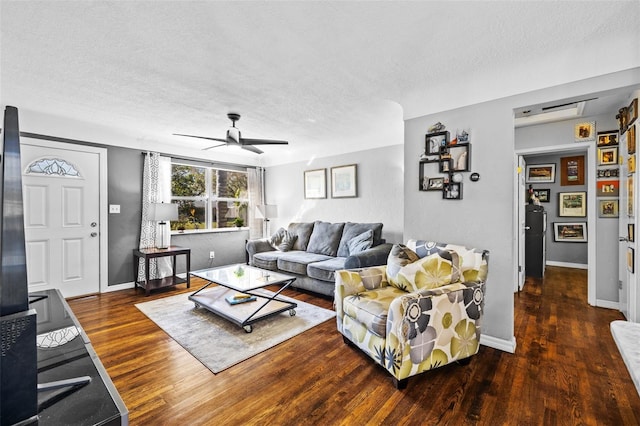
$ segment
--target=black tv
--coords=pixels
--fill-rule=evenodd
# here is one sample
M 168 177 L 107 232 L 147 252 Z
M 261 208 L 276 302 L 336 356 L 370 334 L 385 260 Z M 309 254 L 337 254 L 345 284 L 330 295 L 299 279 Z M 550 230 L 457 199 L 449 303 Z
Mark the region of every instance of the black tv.
M 0 160 L 0 171 L 2 179 L 0 186 L 0 332 L 1 348 L 0 371 L 0 422 L 2 426 L 36 423 L 38 419 L 37 379 L 36 311 L 29 306 L 23 212 L 20 149 L 20 137 L 17 108 L 8 105 L 5 109 L 4 119 L 2 149 Z

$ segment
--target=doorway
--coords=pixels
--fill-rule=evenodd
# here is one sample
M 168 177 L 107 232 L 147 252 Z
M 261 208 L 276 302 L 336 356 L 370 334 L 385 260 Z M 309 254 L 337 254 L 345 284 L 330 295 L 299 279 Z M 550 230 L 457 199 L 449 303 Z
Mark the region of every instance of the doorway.
M 577 143 L 519 150 L 515 152 L 514 164 L 524 164 L 524 157 L 557 154 L 569 155 L 586 154 L 586 161 L 585 174 L 587 178 L 587 194 L 596 194 L 596 183 L 595 168 L 588 165 L 596 164 L 596 156 L 595 143 Z M 514 210 L 514 235 L 516 235 L 516 253 L 518 253 L 518 265 L 514 274 L 515 285 L 515 291 L 519 290 L 524 282 L 524 256 L 524 223 L 522 219 L 525 206 L 521 201 L 526 190 L 525 181 L 522 176 L 526 171 L 519 167 L 516 171 L 514 188 L 516 192 L 513 198 L 515 203 Z M 596 270 L 597 266 L 596 257 L 597 238 L 596 225 L 597 210 L 596 205 L 596 197 L 587 195 L 587 262 L 588 266 L 587 281 L 587 298 L 589 305 L 596 306 Z
M 27 266 L 29 292 L 58 288 L 65 298 L 97 293 L 107 286 L 106 253 L 106 149 L 21 137 L 21 150 Z

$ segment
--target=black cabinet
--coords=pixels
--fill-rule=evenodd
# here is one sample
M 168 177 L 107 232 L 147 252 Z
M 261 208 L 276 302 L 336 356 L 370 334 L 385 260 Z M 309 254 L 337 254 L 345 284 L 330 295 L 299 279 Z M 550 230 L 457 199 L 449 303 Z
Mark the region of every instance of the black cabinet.
M 546 260 L 546 213 L 542 206 L 534 205 L 527 205 L 525 216 L 525 275 L 538 278 L 542 278 L 544 275 Z

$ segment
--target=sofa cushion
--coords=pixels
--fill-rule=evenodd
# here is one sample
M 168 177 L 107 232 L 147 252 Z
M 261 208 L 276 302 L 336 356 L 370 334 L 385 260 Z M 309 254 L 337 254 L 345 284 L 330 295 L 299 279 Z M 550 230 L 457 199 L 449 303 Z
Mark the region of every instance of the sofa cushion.
M 292 251 L 287 252 L 277 251 L 268 251 L 254 254 L 253 259 L 253 266 L 260 268 L 265 269 L 276 271 L 278 270 L 277 262 L 279 257 L 286 254 L 296 253 Z M 305 253 L 304 251 L 299 253 Z
M 359 235 L 368 230 L 373 231 L 373 242 L 372 247 L 381 244 L 382 240 L 381 236 L 383 225 L 382 223 L 358 223 L 346 222 L 344 228 L 338 249 L 337 256 L 346 257 L 350 255 L 348 247 L 348 242 L 357 235 Z
M 346 297 L 343 301 L 343 309 L 345 314 L 363 325 L 372 333 L 380 337 L 386 338 L 386 326 L 389 308 L 392 301 L 398 297 L 406 293 L 398 288 L 391 286 L 387 286 L 378 289 L 361 292 Z
M 297 235 L 291 233 L 283 228 L 281 228 L 269 238 L 269 244 L 277 250 L 282 251 L 287 251 L 291 250 L 297 238 Z
M 312 233 L 307 248 L 307 252 L 325 255 L 335 257 L 337 254 L 338 246 L 342 236 L 342 232 L 344 227 L 344 223 L 337 223 L 333 224 L 328 222 L 316 221 L 314 224 Z
M 401 267 L 396 277 L 396 287 L 412 292 L 424 289 L 432 289 L 460 281 L 459 257 L 454 251 L 450 251 L 447 256 L 443 250 L 420 259 Z
M 283 254 L 277 258 L 277 266 L 280 271 L 294 273 L 300 275 L 307 275 L 307 265 L 311 263 L 318 262 L 331 259 L 331 256 L 299 251 L 291 251 L 289 252 L 279 252 Z
M 397 276 L 403 266 L 414 262 L 419 259 L 418 255 L 413 250 L 402 244 L 394 244 L 389 254 L 387 261 L 387 277 L 390 284 L 399 288 L 403 288 L 397 281 Z
M 326 260 L 312 263 L 308 264 L 307 269 L 307 274 L 309 277 L 317 279 L 323 281 L 331 282 L 335 282 L 335 271 L 339 270 L 344 269 L 346 258 L 342 257 L 337 257 Z
M 373 233 L 370 229 L 350 239 L 347 244 L 348 248 L 348 255 L 354 255 L 364 251 L 372 247 L 373 243 Z
M 309 240 L 313 230 L 314 224 L 313 222 L 309 223 L 290 223 L 287 229 L 292 235 L 296 235 L 296 239 L 293 245 L 292 249 L 294 250 L 307 251 Z

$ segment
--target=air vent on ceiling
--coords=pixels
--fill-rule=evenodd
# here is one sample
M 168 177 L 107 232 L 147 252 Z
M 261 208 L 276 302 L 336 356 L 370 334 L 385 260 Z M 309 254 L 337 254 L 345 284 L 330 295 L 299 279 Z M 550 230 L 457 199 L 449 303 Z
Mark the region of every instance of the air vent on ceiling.
M 586 102 L 598 98 L 591 98 L 582 100 L 547 106 L 541 108 L 537 110 L 532 108 L 517 114 L 514 120 L 515 127 L 519 127 L 539 124 L 567 120 L 582 116 Z

